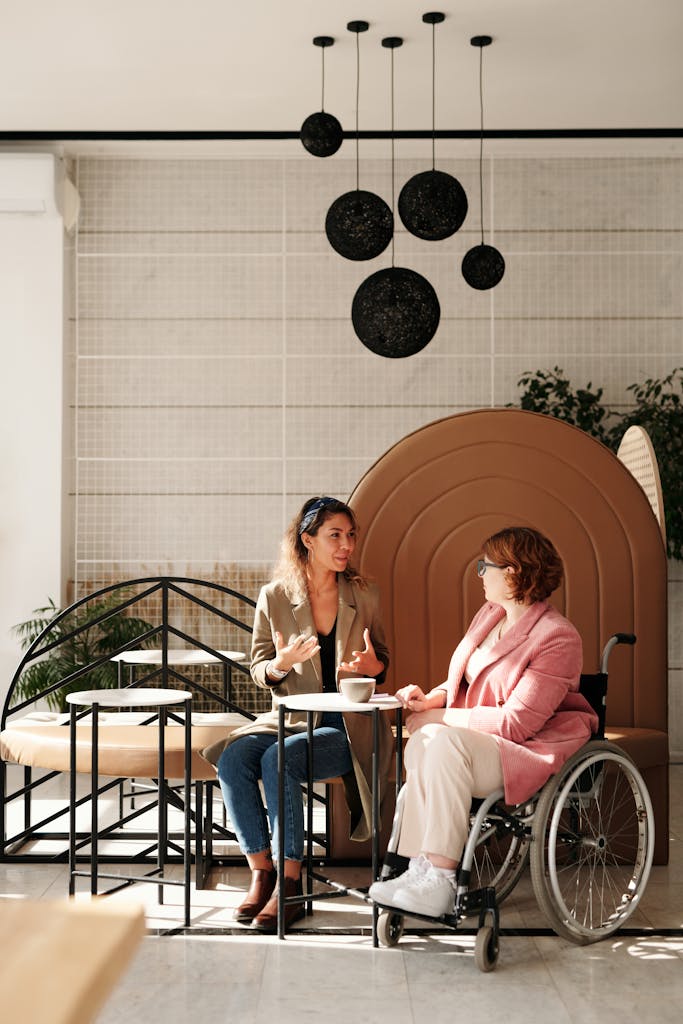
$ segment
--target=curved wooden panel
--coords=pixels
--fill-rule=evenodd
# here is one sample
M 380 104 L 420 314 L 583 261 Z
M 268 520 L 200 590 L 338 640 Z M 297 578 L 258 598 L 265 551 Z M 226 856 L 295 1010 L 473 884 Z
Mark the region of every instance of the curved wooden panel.
M 482 600 L 482 587 L 473 568 L 484 538 L 507 524 L 531 525 L 552 538 L 564 560 L 567 580 L 552 600 L 575 624 L 583 637 L 585 671 L 597 671 L 604 641 L 614 632 L 634 632 L 639 639 L 635 648 L 617 647 L 610 662 L 609 723 L 667 730 L 666 559 L 661 534 L 641 487 L 611 451 L 583 432 L 556 419 L 514 409 L 494 409 L 466 413 L 439 420 L 406 437 L 386 453 L 359 482 L 350 499 L 361 523 L 358 556 L 363 571 L 376 578 L 381 588 L 392 661 L 389 682 L 391 690 L 411 681 L 430 686 L 444 680 L 450 654 Z

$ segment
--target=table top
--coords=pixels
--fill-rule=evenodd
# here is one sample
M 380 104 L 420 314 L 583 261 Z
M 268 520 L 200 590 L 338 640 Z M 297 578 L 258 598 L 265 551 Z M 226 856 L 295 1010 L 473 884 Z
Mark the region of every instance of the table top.
M 66 695 L 66 701 L 71 704 L 82 705 L 89 705 L 96 704 L 107 707 L 136 707 L 159 706 L 181 703 L 192 698 L 192 692 L 167 688 L 141 688 L 88 690 L 70 693 Z
M 177 666 L 224 664 L 221 659 L 201 649 L 169 649 L 167 653 L 167 664 Z M 162 649 L 145 649 L 143 650 L 130 650 L 114 656 L 110 660 L 133 665 L 162 665 Z M 232 651 L 219 651 L 218 653 L 234 662 L 244 662 L 247 656 L 244 652 Z
M 52 1024 L 83 1024 L 93 1021 L 146 934 L 143 906 L 99 901 L 87 904 L 55 900 L 37 901 L 3 901 L 0 913 L 0 943 L 3 953 L 0 963 L 0 1004 L 5 1021 L 48 1022 Z
M 349 700 L 340 693 L 319 693 L 318 692 L 280 697 L 278 703 L 283 703 L 287 709 L 299 711 L 331 711 L 354 712 L 370 712 L 375 709 L 384 710 L 393 710 L 402 706 L 399 700 L 392 695 L 386 694 L 376 694 L 367 702 L 354 702 Z

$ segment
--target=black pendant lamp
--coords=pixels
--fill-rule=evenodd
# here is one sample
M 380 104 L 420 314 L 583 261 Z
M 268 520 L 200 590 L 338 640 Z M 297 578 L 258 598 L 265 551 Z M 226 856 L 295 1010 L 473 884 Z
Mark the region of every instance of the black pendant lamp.
M 389 358 L 403 358 L 421 351 L 434 336 L 440 320 L 440 306 L 432 285 L 423 277 L 411 269 L 394 266 L 394 240 L 392 236 L 392 265 L 373 274 L 360 285 L 354 297 L 352 307 L 352 320 L 355 332 L 363 344 L 373 353 Z M 386 37 L 381 44 L 391 50 L 391 143 L 392 211 L 394 204 L 394 49 L 402 45 L 401 37 Z
M 479 165 L 480 211 L 481 243 L 468 251 L 463 258 L 461 266 L 463 277 L 470 286 L 479 290 L 487 290 L 497 285 L 503 277 L 505 270 L 505 262 L 503 256 L 495 247 L 484 244 L 483 183 L 483 144 L 484 126 L 483 103 L 483 48 L 492 44 L 492 37 L 487 35 L 471 37 L 470 44 L 480 48 L 479 74 L 480 110 L 480 142 Z
M 467 198 L 461 183 L 452 175 L 435 169 L 435 80 L 436 76 L 435 25 L 443 22 L 445 15 L 440 12 L 428 12 L 423 15 L 422 21 L 432 26 L 432 169 L 416 174 L 407 181 L 401 190 L 398 200 L 398 210 L 401 220 L 408 231 L 415 236 L 428 241 L 442 240 L 454 234 L 462 225 L 468 210 Z
M 300 139 L 305 149 L 314 156 L 323 158 L 331 156 L 340 148 L 343 138 L 343 132 L 341 124 L 336 117 L 324 111 L 325 85 L 325 66 L 324 61 L 325 49 L 334 44 L 334 38 L 329 36 L 315 36 L 312 44 L 321 48 L 322 70 L 322 91 L 321 110 L 308 116 L 304 121 L 300 130 Z
M 360 60 L 359 35 L 370 27 L 366 21 L 350 21 L 347 26 L 348 30 L 356 34 L 356 189 L 342 195 L 333 202 L 327 213 L 325 224 L 326 235 L 332 247 L 345 258 L 357 261 L 371 259 L 377 256 L 387 247 L 393 236 L 394 220 L 392 211 L 383 199 L 374 193 L 359 189 L 359 106 Z

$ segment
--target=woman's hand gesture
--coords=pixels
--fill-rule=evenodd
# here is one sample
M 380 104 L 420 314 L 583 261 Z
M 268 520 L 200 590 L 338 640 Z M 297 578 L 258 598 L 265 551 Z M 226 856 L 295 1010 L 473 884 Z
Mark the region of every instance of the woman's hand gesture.
M 375 677 L 381 674 L 384 670 L 384 665 L 376 656 L 375 651 L 370 638 L 369 629 L 365 627 L 363 634 L 364 650 L 360 651 L 352 651 L 353 660 L 346 662 L 341 662 L 339 666 L 340 671 L 350 672 L 358 674 L 362 676 Z
M 274 637 L 276 653 L 270 664 L 277 670 L 289 672 L 294 665 L 310 660 L 320 649 L 316 635 L 306 637 L 304 633 L 291 637 L 286 645 L 281 633 L 277 630 Z

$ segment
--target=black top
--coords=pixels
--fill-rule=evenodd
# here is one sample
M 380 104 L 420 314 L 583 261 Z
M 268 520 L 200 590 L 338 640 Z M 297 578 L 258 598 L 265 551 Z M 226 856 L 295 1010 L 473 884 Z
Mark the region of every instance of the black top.
M 320 655 L 323 685 L 323 692 L 337 692 L 336 679 L 336 665 L 335 646 L 336 620 L 329 634 L 325 635 L 318 633 L 318 639 L 320 646 Z

